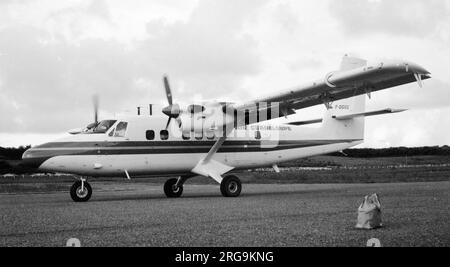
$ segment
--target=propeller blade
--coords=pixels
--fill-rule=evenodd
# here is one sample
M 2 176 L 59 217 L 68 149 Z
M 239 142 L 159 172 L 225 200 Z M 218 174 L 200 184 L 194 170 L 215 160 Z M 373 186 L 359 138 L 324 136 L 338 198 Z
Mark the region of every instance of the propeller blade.
M 164 83 L 166 94 L 169 104 L 170 105 L 174 104 L 173 103 L 172 95 L 170 85 L 168 79 L 168 77 L 166 76 L 164 76 Z
M 98 117 L 99 103 L 99 99 L 98 95 L 94 95 L 93 98 L 94 115 L 94 121 L 97 126 L 98 123 Z
M 169 128 L 172 118 L 173 117 L 169 117 L 167 124 L 165 129 L 167 130 Z

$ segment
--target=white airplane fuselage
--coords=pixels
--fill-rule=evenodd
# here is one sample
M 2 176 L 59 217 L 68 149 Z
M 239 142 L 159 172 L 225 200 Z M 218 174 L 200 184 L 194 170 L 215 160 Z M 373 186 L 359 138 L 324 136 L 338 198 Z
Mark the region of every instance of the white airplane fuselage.
M 127 177 L 127 172 L 130 177 L 142 176 L 189 175 L 191 171 L 207 154 L 218 138 L 202 134 L 198 135 L 192 134 L 189 141 L 182 137 L 180 129 L 174 126 L 168 129 L 169 135 L 167 140 L 163 140 L 167 136 L 161 136 L 161 131 L 165 130 L 166 116 L 136 116 L 115 119 L 115 124 L 105 133 L 97 134 L 89 133 L 74 135 L 35 147 L 29 150 L 24 154 L 23 159 L 35 165 L 39 170 L 47 172 L 68 173 L 84 176 L 99 177 Z M 286 125 L 251 125 L 231 132 L 222 147 L 214 157 L 214 160 L 238 170 L 272 166 L 278 163 L 323 154 L 339 151 L 355 146 L 363 142 L 363 138 L 359 133 L 356 137 L 353 130 L 347 133 L 334 129 L 315 128 Z M 121 137 L 112 136 L 111 132 L 121 122 L 127 122 L 128 126 L 125 135 Z M 149 141 L 147 131 L 153 131 L 154 135 Z M 353 119 L 347 123 L 354 123 Z

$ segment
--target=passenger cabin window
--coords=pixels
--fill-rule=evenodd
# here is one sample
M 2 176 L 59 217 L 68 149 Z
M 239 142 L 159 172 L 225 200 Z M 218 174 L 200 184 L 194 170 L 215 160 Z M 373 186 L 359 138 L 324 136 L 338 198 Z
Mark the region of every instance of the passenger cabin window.
M 146 139 L 149 140 L 154 140 L 155 138 L 155 132 L 153 130 L 150 130 L 146 131 Z
M 128 124 L 127 122 L 120 122 L 116 127 L 114 135 L 114 137 L 125 137 L 126 132 Z
M 184 132 L 182 135 L 182 139 L 185 140 L 190 140 L 191 138 L 190 134 L 191 135 L 190 133 L 185 134 Z
M 255 134 L 255 139 L 260 140 L 261 138 L 261 132 L 260 131 L 256 131 Z
M 201 141 L 199 140 L 203 140 L 203 132 L 197 132 L 199 133 L 195 133 L 195 139 Z
M 161 130 L 160 132 L 160 136 L 161 140 L 168 140 L 169 138 L 169 132 L 166 130 Z
M 210 140 L 214 140 L 215 138 L 215 133 L 213 132 L 207 132 L 206 135 L 207 139 Z

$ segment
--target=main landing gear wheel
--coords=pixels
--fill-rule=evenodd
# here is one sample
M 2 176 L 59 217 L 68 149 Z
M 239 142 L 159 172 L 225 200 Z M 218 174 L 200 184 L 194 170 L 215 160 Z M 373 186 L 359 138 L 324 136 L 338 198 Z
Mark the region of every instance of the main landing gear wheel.
M 226 176 L 222 181 L 220 187 L 221 192 L 224 197 L 238 197 L 240 194 L 242 189 L 242 185 L 240 180 L 237 176 L 229 175 L 231 176 Z
M 92 195 L 92 189 L 88 182 L 76 181 L 72 186 L 70 192 L 71 197 L 74 202 L 88 202 Z
M 164 191 L 167 197 L 170 198 L 176 198 L 181 197 L 181 196 L 183 192 L 183 185 L 178 185 L 177 187 L 177 183 L 178 179 L 174 178 L 166 181 L 164 185 Z

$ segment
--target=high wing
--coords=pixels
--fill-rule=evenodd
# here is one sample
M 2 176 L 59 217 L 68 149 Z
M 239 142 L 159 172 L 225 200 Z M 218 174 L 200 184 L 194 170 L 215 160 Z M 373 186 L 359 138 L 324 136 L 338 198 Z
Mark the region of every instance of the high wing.
M 365 94 L 369 95 L 373 92 L 417 81 L 422 87 L 422 81 L 431 78 L 429 72 L 420 66 L 409 62 L 383 62 L 369 67 L 365 60 L 345 56 L 343 60 L 339 71 L 329 73 L 324 79 L 270 96 L 254 100 L 240 105 L 220 104 L 217 108 L 225 112 L 226 117 L 221 114 L 212 112 L 210 118 L 212 122 L 207 128 L 225 129 L 221 138 L 217 141 L 205 158 L 199 161 L 195 168 L 190 171 L 193 173 L 208 176 L 221 183 L 223 174 L 234 168 L 223 164 L 213 158 L 227 138 L 228 134 L 236 127 L 252 124 L 294 114 L 296 110 L 323 104 L 331 109 L 331 102 Z M 368 116 L 387 113 L 398 112 L 402 110 L 383 110 L 379 111 L 352 114 L 341 117 L 335 119 L 345 119 L 351 116 Z M 322 120 L 307 121 L 306 124 L 322 122 Z M 181 123 L 185 128 L 186 123 Z M 200 114 L 202 118 L 205 114 Z M 191 126 L 188 122 L 189 130 Z M 202 125 L 200 130 L 204 130 Z
M 367 66 L 366 61 L 354 58 L 350 58 L 346 56 L 343 60 L 341 70 L 329 73 L 324 79 L 276 94 L 247 102 L 243 104 L 233 106 L 234 110 L 245 114 L 246 120 L 244 124 L 250 124 L 263 121 L 294 114 L 296 110 L 323 104 L 330 108 L 333 101 L 344 99 L 364 94 L 370 95 L 373 92 L 415 82 L 422 86 L 422 81 L 431 78 L 430 73 L 422 67 L 414 63 L 397 61 L 385 62 L 381 62 L 375 65 Z M 257 121 L 250 121 L 248 118 L 253 116 L 257 117 Z M 267 112 L 267 116 L 260 116 L 255 114 L 261 114 Z M 279 110 L 279 112 L 274 112 L 274 110 Z

